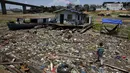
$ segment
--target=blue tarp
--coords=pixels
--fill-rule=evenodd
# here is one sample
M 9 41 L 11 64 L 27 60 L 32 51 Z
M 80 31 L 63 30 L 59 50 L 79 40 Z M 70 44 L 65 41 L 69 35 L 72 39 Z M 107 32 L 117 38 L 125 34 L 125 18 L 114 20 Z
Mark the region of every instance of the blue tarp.
M 103 18 L 102 21 L 102 23 L 107 23 L 116 24 L 120 24 L 121 25 L 122 24 L 122 20 L 117 19 L 113 19 Z

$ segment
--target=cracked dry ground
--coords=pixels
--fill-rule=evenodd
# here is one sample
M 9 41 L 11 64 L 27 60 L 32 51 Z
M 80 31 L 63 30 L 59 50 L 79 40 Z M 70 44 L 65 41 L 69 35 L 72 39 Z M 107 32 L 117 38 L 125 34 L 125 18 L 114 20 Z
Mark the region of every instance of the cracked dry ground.
M 95 61 L 96 59 L 96 49 L 97 45 L 99 42 L 103 42 L 104 44 L 105 50 L 104 59 L 106 64 L 108 64 L 121 68 L 125 69 L 130 70 L 130 41 L 126 39 L 119 38 L 101 34 L 95 32 L 91 29 L 84 33 L 85 34 L 81 34 L 78 32 L 74 32 L 73 34 L 71 30 L 50 30 L 46 28 L 36 29 L 31 29 L 21 30 L 11 31 L 6 28 L 7 27 L 2 27 L 0 30 L 0 51 L 5 54 L 8 55 L 12 56 L 21 60 L 29 63 L 35 67 L 40 68 L 41 65 L 46 62 L 47 57 L 46 56 L 47 54 L 51 52 L 55 52 L 58 56 L 58 54 L 62 54 L 71 56 L 75 56 L 86 59 L 86 63 L 88 61 Z M 128 60 L 127 61 L 122 59 L 120 60 L 116 60 L 115 58 L 117 51 L 120 55 L 125 56 L 126 56 Z M 118 71 L 111 68 L 107 68 L 106 66 L 106 73 L 115 72 L 117 72 Z M 61 56 L 62 60 L 68 61 L 69 60 L 74 60 L 78 58 L 72 58 L 74 59 L 62 57 Z

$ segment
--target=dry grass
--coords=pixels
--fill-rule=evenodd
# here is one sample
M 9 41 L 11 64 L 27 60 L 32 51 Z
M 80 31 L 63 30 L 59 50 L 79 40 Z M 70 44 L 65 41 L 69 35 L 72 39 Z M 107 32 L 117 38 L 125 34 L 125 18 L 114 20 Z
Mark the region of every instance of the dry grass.
M 10 14 L 4 15 L 0 14 L 0 21 L 1 25 L 3 23 L 5 23 L 9 21 L 16 21 L 16 18 L 43 18 L 54 17 L 54 14 L 50 13 L 46 13 L 32 14 L 23 14 L 18 13 L 14 14 Z
M 125 13 L 129 13 L 129 11 L 125 10 L 115 10 L 117 11 L 113 10 L 108 10 L 110 11 L 104 10 L 99 10 L 101 11 L 95 11 L 98 12 L 111 13 L 118 13 L 116 12 Z

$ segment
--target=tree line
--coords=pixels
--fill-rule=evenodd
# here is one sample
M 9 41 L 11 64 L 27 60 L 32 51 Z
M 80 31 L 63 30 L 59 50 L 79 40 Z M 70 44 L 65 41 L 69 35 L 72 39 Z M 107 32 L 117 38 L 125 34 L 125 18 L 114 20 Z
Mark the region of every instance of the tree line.
M 81 5 L 68 4 L 67 6 L 50 6 L 52 7 L 40 6 L 39 8 L 33 7 L 29 8 L 31 9 L 26 12 L 30 13 L 39 13 L 50 12 L 51 13 L 57 10 L 65 8 L 71 8 L 78 11 L 89 11 L 87 12 L 92 11 L 96 11 L 96 8 L 100 8 L 106 4 L 104 3 L 108 3 L 109 2 L 104 2 L 103 5 L 94 5 L 96 4 L 90 5 L 87 4 Z M 124 8 L 130 8 L 130 2 L 122 2 Z M 112 1 L 112 3 L 113 3 L 113 2 Z M 120 2 L 119 1 L 119 3 L 120 3 Z
M 74 5 L 72 4 L 73 5 L 69 4 L 66 6 L 50 6 L 52 7 L 41 6 L 37 8 L 35 7 L 31 7 L 30 10 L 27 10 L 28 13 L 39 13 L 50 12 L 50 13 L 60 9 L 67 8 L 71 8 L 78 11 L 96 11 L 96 5 L 87 5 L 89 4 L 81 5 L 76 5 L 72 6 Z

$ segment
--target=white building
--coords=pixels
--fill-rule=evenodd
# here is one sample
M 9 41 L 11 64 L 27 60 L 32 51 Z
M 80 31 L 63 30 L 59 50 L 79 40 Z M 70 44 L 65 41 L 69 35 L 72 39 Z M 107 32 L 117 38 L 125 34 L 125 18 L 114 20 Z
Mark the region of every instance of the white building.
M 124 8 L 123 9 L 123 4 L 121 3 L 107 3 L 103 5 L 105 6 L 107 10 L 123 10 Z
M 55 11 L 56 15 L 56 17 L 55 15 L 57 23 L 64 24 L 71 24 L 76 25 L 83 24 L 87 21 L 85 20 L 87 15 L 81 12 L 75 10 L 69 9 L 62 9 L 60 10 Z M 88 21 L 89 21 L 89 20 L 88 19 Z

